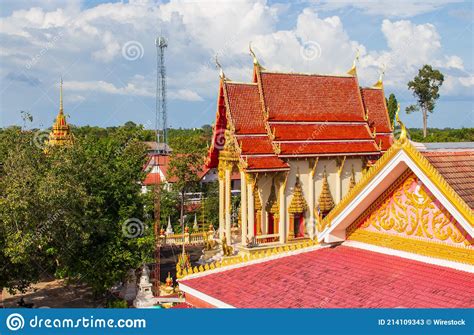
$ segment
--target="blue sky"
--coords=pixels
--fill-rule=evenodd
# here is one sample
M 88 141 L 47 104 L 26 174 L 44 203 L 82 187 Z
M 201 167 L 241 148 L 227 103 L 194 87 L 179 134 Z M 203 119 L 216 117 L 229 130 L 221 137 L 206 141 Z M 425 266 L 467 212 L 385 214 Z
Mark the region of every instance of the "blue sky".
M 415 101 L 405 85 L 423 64 L 428 63 L 441 70 L 446 78 L 436 110 L 429 120 L 429 127 L 474 127 L 474 42 L 473 33 L 474 11 L 472 2 L 446 1 L 304 1 L 291 3 L 270 1 L 172 1 L 160 2 L 152 0 L 112 1 L 6 0 L 0 8 L 0 126 L 22 125 L 20 110 L 29 111 L 35 118 L 32 127 L 45 128 L 51 125 L 58 109 L 58 81 L 62 74 L 64 81 L 65 111 L 73 124 L 106 126 L 122 124 L 129 120 L 153 127 L 156 53 L 154 39 L 161 30 L 167 38 L 169 46 L 166 52 L 169 90 L 169 124 L 174 127 L 199 127 L 213 122 L 215 116 L 218 73 L 212 60 L 217 53 L 227 76 L 235 80 L 246 81 L 250 80 L 252 63 L 248 51 L 248 42 L 252 42 L 260 61 L 267 69 L 319 73 L 343 73 L 350 68 L 357 49 L 361 51 L 357 70 L 361 86 L 370 86 L 376 81 L 381 68 L 385 67 L 385 92 L 396 94 L 403 108 Z M 421 114 L 402 116 L 409 127 L 421 127 Z

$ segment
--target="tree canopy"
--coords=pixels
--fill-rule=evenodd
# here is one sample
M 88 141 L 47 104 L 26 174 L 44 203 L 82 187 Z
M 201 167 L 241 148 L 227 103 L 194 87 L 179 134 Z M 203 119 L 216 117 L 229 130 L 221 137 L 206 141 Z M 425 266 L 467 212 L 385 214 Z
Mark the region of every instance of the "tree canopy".
M 444 77 L 442 73 L 438 70 L 434 69 L 429 65 L 425 65 L 418 71 L 418 75 L 414 77 L 414 79 L 408 82 L 408 88 L 413 91 L 413 95 L 417 100 L 417 104 L 411 105 L 406 108 L 407 113 L 413 113 L 411 112 L 421 111 L 423 115 L 423 136 L 427 137 L 427 127 L 428 113 L 433 113 L 436 103 L 436 101 L 439 97 L 439 89 L 443 83 Z

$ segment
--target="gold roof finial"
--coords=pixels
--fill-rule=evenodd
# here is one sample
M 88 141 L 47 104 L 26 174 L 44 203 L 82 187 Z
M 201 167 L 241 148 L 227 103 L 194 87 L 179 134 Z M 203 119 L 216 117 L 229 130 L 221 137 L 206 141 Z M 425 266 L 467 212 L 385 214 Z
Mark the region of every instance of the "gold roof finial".
M 253 64 L 255 65 L 259 65 L 259 63 L 255 54 L 252 48 L 251 43 L 250 41 L 249 44 L 249 49 L 251 56 L 252 54 L 253 60 Z
M 383 87 L 383 79 L 385 71 L 385 64 L 384 64 L 381 69 L 381 72 L 380 72 L 378 81 L 372 86 L 373 88 L 382 89 Z
M 219 75 L 221 79 L 225 79 L 226 78 L 222 67 L 218 60 L 218 57 L 216 53 L 215 58 L 216 68 L 220 69 L 219 70 Z
M 400 104 L 398 104 L 397 107 L 396 116 L 396 120 L 399 125 L 401 129 L 400 136 L 398 140 L 402 143 L 406 142 L 407 138 L 407 132 L 406 128 L 404 124 L 400 119 L 399 116 L 400 108 Z
M 253 62 L 254 66 L 257 66 L 261 68 L 261 69 L 265 69 L 259 62 L 257 58 L 255 53 L 252 48 L 251 42 L 249 42 L 249 51 L 253 59 Z
M 347 73 L 348 74 L 352 76 L 356 76 L 357 74 L 356 65 L 359 60 L 359 54 L 360 56 L 359 50 L 357 47 L 356 51 L 356 55 L 351 68 Z

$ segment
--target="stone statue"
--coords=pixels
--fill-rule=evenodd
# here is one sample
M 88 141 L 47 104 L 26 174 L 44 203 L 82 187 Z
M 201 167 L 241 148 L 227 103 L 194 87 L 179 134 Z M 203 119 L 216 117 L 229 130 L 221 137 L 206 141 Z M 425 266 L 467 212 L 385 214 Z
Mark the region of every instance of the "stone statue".
M 203 233 L 203 238 L 205 246 L 204 249 L 205 250 L 207 251 L 214 250 L 217 248 L 217 240 L 216 242 L 213 238 L 213 232 L 211 231 L 207 231 L 209 232 Z

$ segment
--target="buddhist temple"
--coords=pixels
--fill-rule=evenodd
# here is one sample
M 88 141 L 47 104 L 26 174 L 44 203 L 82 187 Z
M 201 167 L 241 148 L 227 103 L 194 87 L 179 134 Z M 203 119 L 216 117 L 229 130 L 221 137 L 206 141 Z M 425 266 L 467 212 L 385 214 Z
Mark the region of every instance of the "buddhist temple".
M 362 176 L 364 171 L 374 163 L 389 147 L 392 140 L 392 128 L 385 102 L 383 84 L 379 81 L 372 87 L 360 88 L 355 65 L 345 74 L 333 75 L 273 72 L 263 68 L 252 51 L 254 62 L 252 80 L 246 83 L 232 81 L 221 71 L 214 133 L 207 160 L 207 168 L 218 168 L 220 193 L 220 236 L 231 236 L 231 198 L 230 179 L 233 173 L 241 173 L 241 201 L 240 212 L 241 222 L 240 239 L 243 248 L 248 241 L 259 243 L 285 243 L 294 238 L 314 238 L 318 233 L 316 211 L 323 216 L 346 195 L 349 190 Z M 273 205 L 260 210 L 255 206 L 269 203 Z
M 208 165 L 219 167 L 220 203 L 220 233 L 229 236 L 230 195 L 227 189 L 231 172 L 237 170 L 241 175 L 241 210 L 240 243 L 234 243 L 240 252 L 203 266 L 177 269 L 180 290 L 184 293 L 187 304 L 199 308 L 473 308 L 474 289 L 474 143 L 421 144 L 409 141 L 406 129 L 397 112 L 397 122 L 401 130 L 399 138 L 394 139 L 386 108 L 382 81 L 369 88 L 359 88 L 355 66 L 345 75 L 315 75 L 271 72 L 262 68 L 254 56 L 253 82 L 236 84 L 221 74 L 214 140 L 209 152 Z
M 49 136 L 47 143 L 48 146 L 71 146 L 73 143 L 73 136 L 70 130 L 70 126 L 68 124 L 66 120 L 66 116 L 64 115 L 62 87 L 63 82 L 61 77 L 60 84 L 60 103 L 59 112 L 56 118 Z

